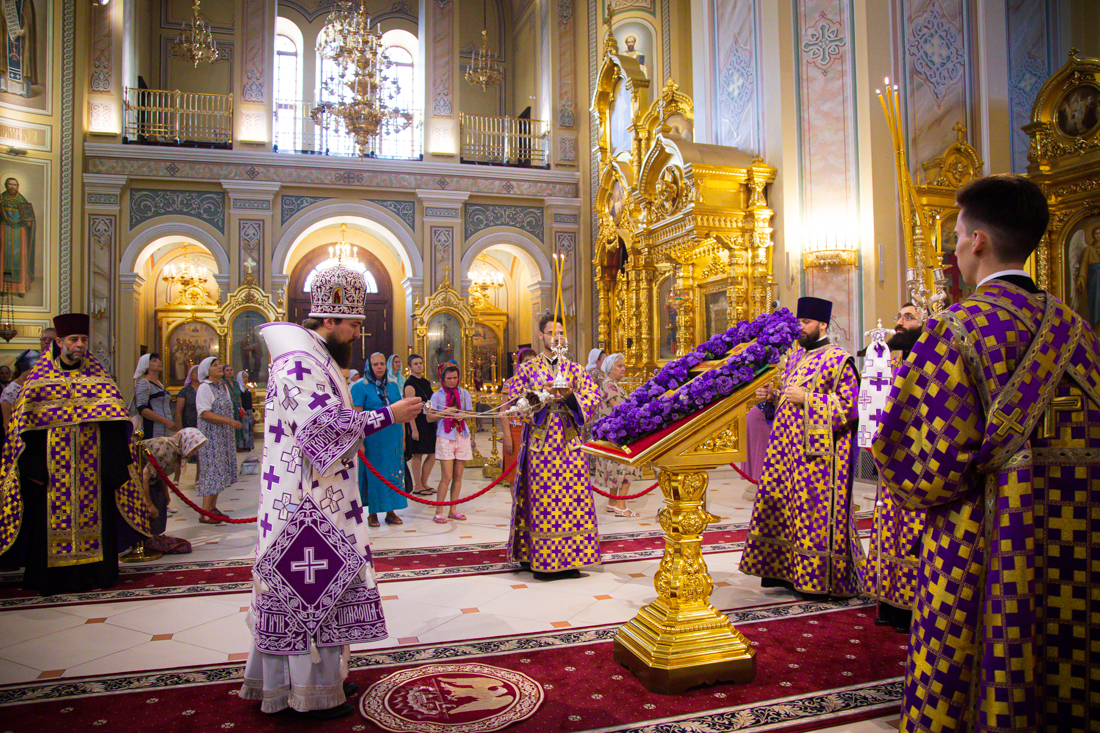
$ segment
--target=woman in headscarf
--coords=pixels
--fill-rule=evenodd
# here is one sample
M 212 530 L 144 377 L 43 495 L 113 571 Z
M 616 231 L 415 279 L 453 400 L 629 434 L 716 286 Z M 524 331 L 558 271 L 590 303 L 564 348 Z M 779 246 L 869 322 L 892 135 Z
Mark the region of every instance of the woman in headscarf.
M 161 381 L 163 363 L 158 353 L 147 353 L 140 357 L 134 375 L 134 403 L 138 413 L 142 416 L 144 436 L 148 438 L 163 437 L 176 431 L 178 427 L 174 421 L 170 405 L 171 397 Z
M 501 417 L 504 454 L 502 460 L 502 469 L 506 469 L 516 462 L 522 440 L 523 422 L 516 417 L 509 418 Z M 525 347 L 517 352 L 514 373 L 524 363 L 537 357 L 537 353 L 532 349 Z M 514 469 L 506 474 L 502 482 L 511 487 L 515 471 Z M 502 390 L 502 394 L 508 394 L 512 377 L 507 380 Z
M 632 468 L 620 463 L 607 459 L 597 458 L 592 463 L 592 480 L 607 492 L 616 496 L 624 496 L 628 494 L 631 481 L 641 479 L 641 467 Z M 600 382 L 601 400 L 598 407 L 600 417 L 610 414 L 613 408 L 625 400 L 628 394 L 617 383 L 625 374 L 625 359 L 623 354 L 616 353 L 604 358 L 601 368 L 605 378 Z M 638 517 L 638 513 L 626 507 L 625 499 L 613 499 L 608 502 L 606 512 L 622 517 Z
M 247 450 L 241 447 L 244 440 L 243 429 L 244 409 L 243 409 L 241 389 L 240 385 L 235 378 L 235 373 L 231 365 L 227 363 L 222 368 L 223 377 L 222 379 L 228 390 L 231 399 L 233 411 L 233 415 L 240 424 L 242 425 L 235 430 L 234 439 L 235 450 L 240 451 Z
M 592 348 L 588 355 L 588 360 L 585 369 L 588 374 L 599 387 L 602 381 L 607 377 L 601 367 L 606 358 L 606 352 L 598 348 Z
M 403 365 L 400 355 L 394 354 L 389 357 L 386 361 L 387 375 L 388 380 L 397 385 L 399 394 L 403 394 L 406 382 L 406 378 L 403 372 Z
M 247 383 L 248 372 L 242 370 L 236 376 L 236 380 L 239 390 L 241 408 L 243 412 L 240 422 L 244 425 L 241 430 L 237 431 L 236 446 L 238 451 L 253 451 L 255 443 L 253 407 L 253 394 Z
M 199 470 L 196 491 L 203 499 L 203 509 L 212 515 L 229 518 L 217 508 L 217 498 L 222 491 L 237 480 L 237 470 L 234 431 L 243 427 L 234 417 L 234 410 L 228 386 L 223 377 L 223 367 L 216 357 L 207 357 L 199 366 L 197 378 L 201 381 L 197 391 L 196 402 L 199 418 L 199 428 L 208 441 L 201 446 L 199 453 Z M 206 524 L 218 524 L 221 520 L 202 516 L 199 521 Z
M 199 383 L 197 375 L 199 366 L 195 365 L 190 368 L 183 386 L 176 395 L 176 405 L 175 422 L 181 429 L 198 427 L 198 414 L 196 404 L 196 396 Z
M 40 352 L 33 350 L 25 350 L 16 357 L 14 368 L 14 378 L 0 393 L 0 413 L 2 413 L 2 424 L 0 424 L 0 447 L 6 442 L 6 436 L 7 426 L 10 421 L 13 409 L 21 393 L 23 384 L 26 380 L 32 368 L 40 357 Z
M 404 484 L 404 431 L 402 425 L 394 424 L 372 434 L 369 440 L 364 441 L 363 446 L 366 457 L 373 467 L 393 485 L 400 487 Z M 354 407 L 360 411 L 378 409 L 400 401 L 401 394 L 394 383 L 390 382 L 387 373 L 385 356 L 377 352 L 371 355 L 363 379 L 352 387 L 351 394 Z M 372 473 L 359 461 L 359 482 L 362 504 L 368 508 L 368 526 L 379 527 L 378 512 L 386 512 L 385 523 L 397 525 L 403 524 L 403 520 L 395 514 L 395 510 L 407 508 L 407 500 L 387 486 Z
M 397 386 L 398 394 L 403 396 L 406 379 L 402 371 L 402 361 L 399 355 L 393 354 L 386 361 L 387 378 L 389 382 Z M 409 453 L 407 435 L 403 435 L 404 442 L 403 465 L 403 490 L 415 493 L 415 484 L 408 466 Z
M 423 412 L 417 415 L 415 421 L 406 424 L 406 459 L 411 465 L 411 473 L 414 483 L 414 493 L 418 495 L 427 495 L 433 491 L 428 485 L 428 479 L 435 463 L 436 425 L 428 421 L 427 417 Z M 404 385 L 404 397 L 418 397 L 425 402 L 430 401 L 433 393 L 430 381 L 424 377 L 425 360 L 418 354 L 411 354 L 409 363 L 410 373 Z
M 350 369 L 348 373 L 348 380 L 349 386 L 353 385 L 361 379 L 361 376 L 359 371 L 355 369 Z
M 473 411 L 472 397 L 466 389 L 459 387 L 460 375 L 458 366 L 452 361 L 440 365 L 441 388 L 433 395 L 431 401 L 433 408 L 427 419 L 432 422 L 441 422 L 437 427 L 436 458 L 440 463 L 442 474 L 436 497 L 437 502 L 443 502 L 450 485 L 450 501 L 457 501 L 460 496 L 465 461 L 472 459 L 472 437 L 464 418 L 447 416 L 458 411 Z M 444 525 L 449 520 L 467 520 L 466 516 L 458 511 L 457 505 L 452 505 L 447 516 L 437 512 L 432 521 Z
M 151 535 L 145 544 L 154 550 L 169 554 L 187 554 L 192 551 L 189 541 L 164 535 L 171 496 L 165 483 L 151 463 L 147 462 L 142 473 L 142 486 L 149 509 Z M 208 439 L 196 428 L 185 428 L 173 435 L 145 440 L 140 444 L 166 476 L 174 475 L 172 482 L 178 486 L 184 459 L 195 455 Z

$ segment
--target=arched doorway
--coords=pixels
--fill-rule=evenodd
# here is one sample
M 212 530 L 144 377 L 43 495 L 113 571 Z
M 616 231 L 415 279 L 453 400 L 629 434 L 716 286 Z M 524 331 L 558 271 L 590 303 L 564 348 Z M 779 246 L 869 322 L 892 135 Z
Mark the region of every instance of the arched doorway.
M 387 355 L 393 354 L 392 309 L 392 291 L 389 274 L 384 266 L 377 258 L 364 248 L 352 245 L 353 256 L 361 263 L 368 288 L 365 304 L 365 317 L 362 327 L 362 336 L 353 349 L 352 367 L 362 372 L 367 355 L 377 351 Z M 307 317 L 310 311 L 311 297 L 308 289 L 315 271 L 331 265 L 328 244 L 316 248 L 299 261 L 291 276 L 288 289 L 288 312 L 291 322 L 299 323 Z

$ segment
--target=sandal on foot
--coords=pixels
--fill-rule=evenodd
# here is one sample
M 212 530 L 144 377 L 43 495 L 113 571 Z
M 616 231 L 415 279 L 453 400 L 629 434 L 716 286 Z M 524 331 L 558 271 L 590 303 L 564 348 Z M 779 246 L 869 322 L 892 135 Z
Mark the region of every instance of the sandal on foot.
M 373 518 L 368 518 L 368 527 L 379 527 L 380 523 L 376 517 L 371 517 Z
M 467 518 L 465 514 L 459 513 L 452 513 L 454 514 L 449 514 L 447 518 L 452 520 L 465 521 Z
M 447 518 L 443 515 L 438 514 L 434 516 L 433 521 L 438 524 L 444 524 L 448 523 Z
M 637 517 L 641 515 L 628 508 L 619 509 L 617 507 L 615 510 L 615 515 L 619 517 Z
M 218 525 L 223 523 L 223 521 L 217 518 L 208 518 L 205 516 L 200 516 L 199 521 L 200 523 L 205 524 Z
M 393 525 L 398 525 L 403 524 L 403 520 L 395 515 L 392 517 L 387 516 L 385 519 L 385 523 Z
M 607 513 L 614 513 L 617 511 L 615 507 L 608 505 L 605 509 L 606 514 Z

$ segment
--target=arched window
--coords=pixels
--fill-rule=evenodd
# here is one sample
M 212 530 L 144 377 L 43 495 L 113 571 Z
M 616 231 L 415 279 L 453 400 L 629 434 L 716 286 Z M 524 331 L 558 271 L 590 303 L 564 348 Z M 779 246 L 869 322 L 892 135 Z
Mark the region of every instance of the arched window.
M 275 101 L 273 135 L 273 141 L 277 151 L 292 152 L 300 148 L 301 126 L 301 116 L 299 112 L 302 97 L 303 57 L 301 52 L 303 41 L 301 32 L 293 22 L 286 18 L 278 17 L 276 21 L 275 60 Z
M 368 270 L 366 266 L 357 260 L 349 260 L 342 263 L 349 268 L 361 273 L 366 281 L 367 291 L 368 294 L 375 294 L 379 292 L 376 280 L 373 274 Z M 303 288 L 306 293 L 311 292 L 312 283 L 317 274 L 321 271 L 341 263 L 335 259 L 328 259 L 318 264 L 306 277 Z

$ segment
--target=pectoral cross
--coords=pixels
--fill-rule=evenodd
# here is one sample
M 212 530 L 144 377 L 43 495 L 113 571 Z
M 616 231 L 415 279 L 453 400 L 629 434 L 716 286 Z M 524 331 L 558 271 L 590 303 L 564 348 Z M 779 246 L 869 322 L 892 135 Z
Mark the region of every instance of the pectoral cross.
M 994 417 L 999 419 L 1003 422 L 998 428 L 993 437 L 998 440 L 1003 440 L 1008 438 L 1010 432 L 1018 435 L 1023 433 L 1025 427 L 1018 422 L 1024 415 L 1022 408 L 1018 407 L 1013 410 L 1010 416 L 999 410 L 994 413 Z
M 1057 439 L 1057 413 L 1079 411 L 1083 409 L 1082 396 L 1065 396 L 1055 398 L 1051 400 L 1044 414 L 1039 437 L 1045 439 Z

